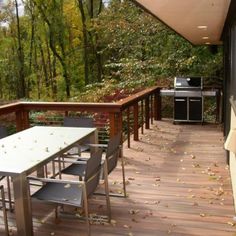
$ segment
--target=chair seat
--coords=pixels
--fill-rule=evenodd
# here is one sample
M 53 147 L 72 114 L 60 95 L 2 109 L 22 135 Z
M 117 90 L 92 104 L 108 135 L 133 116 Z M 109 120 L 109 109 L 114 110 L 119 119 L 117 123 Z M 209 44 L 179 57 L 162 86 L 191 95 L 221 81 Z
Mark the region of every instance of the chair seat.
M 82 191 L 83 193 L 82 187 L 78 185 L 72 184 L 50 183 L 46 183 L 43 187 L 33 194 L 32 197 L 33 198 L 47 202 L 70 205 L 78 207 L 82 207 L 83 202 L 82 195 Z
M 73 164 L 65 168 L 61 171 L 61 173 L 71 175 L 81 176 L 81 177 L 85 175 L 86 168 L 86 164 L 79 164 L 81 165 L 75 164 Z

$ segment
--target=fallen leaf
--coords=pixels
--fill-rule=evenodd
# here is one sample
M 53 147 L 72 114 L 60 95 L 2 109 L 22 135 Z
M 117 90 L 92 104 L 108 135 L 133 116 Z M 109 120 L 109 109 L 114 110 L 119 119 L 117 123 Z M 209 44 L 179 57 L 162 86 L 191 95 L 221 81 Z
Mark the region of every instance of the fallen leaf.
M 135 180 L 135 178 L 131 177 L 129 177 L 128 180 Z
M 125 224 L 125 225 L 122 226 L 125 228 L 130 229 L 131 227 L 131 226 Z
M 195 168 L 200 168 L 200 164 L 196 163 L 195 162 L 192 166 Z
M 221 186 L 215 193 L 216 196 L 220 196 L 224 194 L 224 191 Z
M 136 210 L 132 209 L 130 211 L 129 209 L 129 214 L 134 215 L 140 212 L 140 210 Z
M 110 222 L 112 226 L 116 226 L 116 222 L 117 224 L 116 220 L 113 220 L 113 218 Z
M 64 184 L 64 188 L 70 188 L 72 186 L 70 184 L 66 184 L 65 186 Z
M 227 222 L 227 224 L 233 227 L 236 226 L 236 223 L 234 222 Z

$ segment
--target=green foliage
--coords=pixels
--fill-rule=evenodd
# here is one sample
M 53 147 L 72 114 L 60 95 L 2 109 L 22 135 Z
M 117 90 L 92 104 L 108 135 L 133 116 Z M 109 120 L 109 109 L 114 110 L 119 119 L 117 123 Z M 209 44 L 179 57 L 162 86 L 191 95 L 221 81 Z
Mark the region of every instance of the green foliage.
M 194 46 L 169 29 L 155 18 L 138 7 L 128 0 L 112 0 L 107 7 L 102 7 L 101 0 L 87 0 L 83 2 L 85 16 L 86 32 L 83 32 L 81 13 L 78 7 L 78 0 L 51 0 L 47 1 L 41 0 L 24 0 L 25 14 L 20 17 L 20 34 L 24 56 L 24 73 L 26 82 L 27 98 L 35 100 L 44 100 L 63 101 L 68 100 L 69 94 L 72 101 L 102 101 L 107 99 L 107 94 L 116 96 L 118 89 L 122 95 L 155 84 L 169 84 L 170 79 L 177 75 L 199 75 L 211 78 L 206 83 L 220 84 L 222 76 L 222 48 L 218 46 L 218 51 L 213 53 L 208 46 Z M 14 0 L 10 2 L 0 14 L 0 20 L 8 23 L 7 27 L 0 26 L 0 98 L 5 100 L 16 99 L 19 85 L 19 62 L 17 58 L 17 32 L 16 17 L 14 11 Z M 84 48 L 83 41 L 85 34 L 87 38 L 88 80 L 91 84 L 85 85 Z
M 138 8 L 130 1 L 112 1 L 111 5 L 106 9 L 103 12 L 95 22 L 94 26 L 99 35 L 102 40 L 99 41 L 104 63 L 104 77 L 108 79 L 116 79 L 122 85 L 126 87 L 138 86 L 143 87 L 152 84 L 160 78 L 167 77 L 173 77 L 177 75 L 198 75 L 210 77 L 215 76 L 221 77 L 222 65 L 222 50 L 220 47 L 217 54 L 212 54 L 208 46 L 194 46 L 182 38 L 166 27 L 156 19 L 139 8 Z

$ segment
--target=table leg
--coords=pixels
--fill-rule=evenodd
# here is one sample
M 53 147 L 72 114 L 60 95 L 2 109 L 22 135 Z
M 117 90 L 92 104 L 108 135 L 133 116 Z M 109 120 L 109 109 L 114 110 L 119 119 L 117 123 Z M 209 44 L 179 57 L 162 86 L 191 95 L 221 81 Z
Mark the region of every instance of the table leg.
M 15 203 L 15 213 L 17 229 L 18 236 L 33 236 L 33 225 L 32 220 L 31 205 L 29 189 L 27 178 L 25 174 L 14 177 L 13 180 L 14 195 Z

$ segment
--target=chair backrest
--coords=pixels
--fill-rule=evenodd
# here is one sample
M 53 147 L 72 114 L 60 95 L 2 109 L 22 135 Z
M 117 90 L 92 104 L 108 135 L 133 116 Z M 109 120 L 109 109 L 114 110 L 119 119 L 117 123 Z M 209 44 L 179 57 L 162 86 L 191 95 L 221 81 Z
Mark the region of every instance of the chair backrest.
M 106 153 L 107 165 L 108 171 L 108 175 L 117 165 L 117 163 L 120 152 L 121 134 L 121 132 L 118 133 L 118 134 L 110 138 L 107 149 Z
M 2 126 L 0 126 L 0 139 L 6 137 L 7 135 L 7 131 L 6 127 Z
M 65 117 L 64 119 L 63 126 L 68 127 L 95 127 L 95 125 L 93 119 L 94 118 L 88 117 Z
M 86 186 L 87 196 L 91 195 L 96 189 L 99 183 L 100 176 L 101 170 L 102 152 L 102 150 L 98 150 L 97 152 L 91 154 L 91 156 L 88 160 L 86 165 L 85 176 L 84 181 L 86 182 Z

